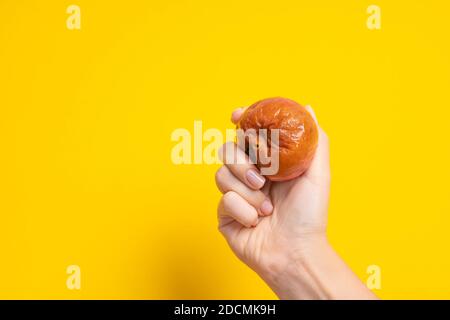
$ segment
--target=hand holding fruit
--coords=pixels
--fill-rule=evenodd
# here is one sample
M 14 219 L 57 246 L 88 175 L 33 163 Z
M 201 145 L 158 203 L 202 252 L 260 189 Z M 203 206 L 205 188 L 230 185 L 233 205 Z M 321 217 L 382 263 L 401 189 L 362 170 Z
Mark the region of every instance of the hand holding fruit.
M 330 175 L 329 166 L 328 141 L 327 137 L 314 120 L 314 114 L 311 108 L 307 107 L 318 133 L 318 145 L 315 154 L 311 159 L 309 168 L 299 177 L 283 182 L 270 181 L 260 175 L 257 167 L 249 162 L 236 164 L 226 164 L 219 169 L 216 174 L 216 183 L 223 195 L 220 201 L 218 210 L 219 228 L 236 255 L 269 282 L 295 259 L 300 259 L 302 254 L 316 239 L 325 237 Z M 232 121 L 237 124 L 245 112 L 241 108 L 233 112 Z M 233 144 L 234 150 L 240 158 L 247 157 L 244 151 Z M 231 152 L 230 143 L 224 146 L 223 152 Z
M 278 98 L 266 100 L 255 104 L 246 111 L 239 109 L 233 113 L 232 120 L 238 127 L 259 128 L 277 128 L 288 131 L 281 134 L 279 145 L 272 146 L 268 141 L 267 146 L 277 148 L 285 154 L 280 155 L 280 172 L 266 178 L 260 175 L 257 166 L 250 163 L 247 154 L 233 143 L 224 145 L 223 156 L 232 151 L 237 153 L 237 159 L 244 160 L 226 164 L 219 169 L 216 175 L 216 183 L 223 195 L 220 201 L 218 211 L 219 228 L 234 252 L 238 257 L 260 275 L 280 298 L 291 299 L 373 299 L 377 298 L 358 278 L 332 248 L 328 243 L 325 231 L 326 227 L 330 182 L 329 149 L 327 136 L 318 125 L 313 110 L 309 107 L 304 108 L 292 101 Z M 292 141 L 296 141 L 304 145 L 292 145 Z

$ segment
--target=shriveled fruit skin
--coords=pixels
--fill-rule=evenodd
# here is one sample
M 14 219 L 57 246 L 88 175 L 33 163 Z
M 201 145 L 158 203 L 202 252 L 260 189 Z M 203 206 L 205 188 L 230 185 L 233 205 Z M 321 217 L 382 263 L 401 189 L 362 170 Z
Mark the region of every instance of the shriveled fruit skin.
M 297 177 L 304 173 L 310 165 L 318 145 L 318 128 L 313 118 L 305 107 L 292 100 L 285 98 L 278 97 L 261 100 L 255 103 L 246 109 L 236 127 L 244 130 L 253 129 L 266 129 L 270 138 L 270 130 L 279 128 L 279 169 L 276 174 L 265 176 L 272 181 L 286 181 Z M 261 168 L 262 164 L 258 161 L 257 166 Z

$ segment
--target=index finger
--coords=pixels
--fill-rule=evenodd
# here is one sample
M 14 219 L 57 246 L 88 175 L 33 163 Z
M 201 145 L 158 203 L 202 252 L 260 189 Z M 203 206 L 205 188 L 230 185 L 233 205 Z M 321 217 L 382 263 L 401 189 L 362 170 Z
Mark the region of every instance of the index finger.
M 234 123 L 232 124 L 237 124 L 239 121 L 245 110 L 244 108 L 237 108 L 232 112 L 231 121 Z

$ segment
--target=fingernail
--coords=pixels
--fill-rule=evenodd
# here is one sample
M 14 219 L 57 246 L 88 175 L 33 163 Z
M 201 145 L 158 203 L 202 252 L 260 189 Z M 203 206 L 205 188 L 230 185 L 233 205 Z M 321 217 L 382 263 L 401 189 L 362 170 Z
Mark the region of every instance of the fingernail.
M 253 169 L 251 169 L 246 172 L 246 177 L 248 182 L 254 187 L 258 189 L 259 189 L 263 186 L 265 182 L 265 178 L 263 177 Z
M 268 215 L 272 213 L 273 209 L 273 205 L 272 205 L 270 200 L 266 199 L 267 200 L 264 200 L 262 204 L 260 209 L 261 211 L 264 215 Z

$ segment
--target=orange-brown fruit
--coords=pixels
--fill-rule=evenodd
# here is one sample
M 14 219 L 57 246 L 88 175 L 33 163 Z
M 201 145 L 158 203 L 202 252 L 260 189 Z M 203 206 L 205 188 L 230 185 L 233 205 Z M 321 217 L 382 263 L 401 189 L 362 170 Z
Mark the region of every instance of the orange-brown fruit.
M 270 140 L 270 130 L 275 129 L 279 129 L 279 142 L 278 146 L 274 146 L 270 141 L 266 143 L 270 153 L 275 147 L 279 150 L 279 169 L 277 173 L 272 175 L 268 175 L 267 178 L 272 181 L 283 181 L 292 179 L 297 177 L 304 173 L 310 165 L 317 147 L 318 141 L 318 128 L 313 118 L 306 108 L 294 101 L 284 98 L 278 97 L 274 98 L 265 99 L 255 103 L 246 109 L 239 122 L 236 127 L 245 131 L 249 129 L 255 129 L 257 133 L 261 129 L 267 129 L 267 140 Z M 257 158 L 256 165 L 260 168 L 267 165 L 263 164 Z M 256 148 L 261 147 L 257 145 Z

